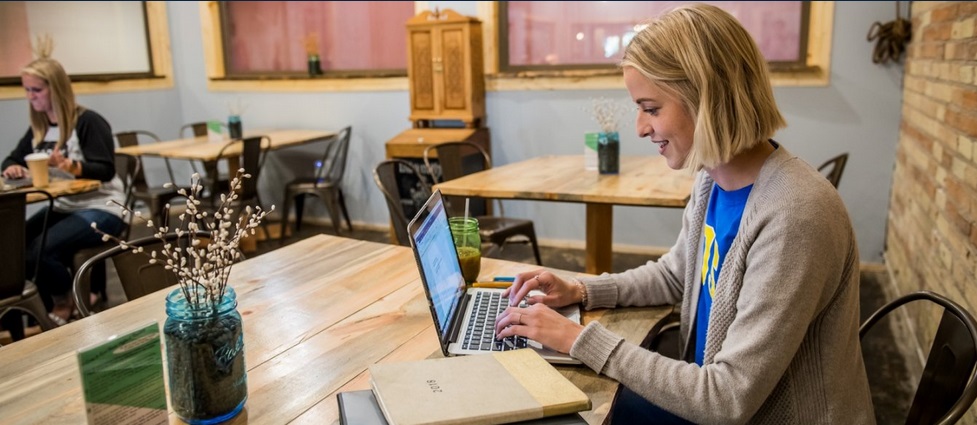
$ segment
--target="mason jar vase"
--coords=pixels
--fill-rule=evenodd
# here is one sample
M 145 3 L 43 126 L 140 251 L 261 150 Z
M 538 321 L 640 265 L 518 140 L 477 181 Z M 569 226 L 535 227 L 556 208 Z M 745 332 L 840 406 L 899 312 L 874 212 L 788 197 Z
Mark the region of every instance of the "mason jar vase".
M 217 306 L 206 306 L 203 291 L 190 291 L 188 295 L 181 287 L 174 290 L 166 297 L 167 319 L 164 326 L 164 336 L 171 406 L 179 417 L 187 423 L 195 425 L 211 424 L 225 421 L 237 415 L 242 409 L 247 398 L 247 381 L 245 364 L 242 319 L 237 309 L 236 293 L 229 286 Z M 187 301 L 187 295 L 197 298 L 197 302 L 192 304 Z

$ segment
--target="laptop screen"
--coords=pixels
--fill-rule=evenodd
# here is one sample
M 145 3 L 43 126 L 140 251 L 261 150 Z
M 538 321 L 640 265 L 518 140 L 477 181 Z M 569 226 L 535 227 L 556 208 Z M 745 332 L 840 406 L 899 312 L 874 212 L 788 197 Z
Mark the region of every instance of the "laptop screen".
M 450 320 L 461 303 L 459 302 L 466 289 L 450 229 L 444 203 L 439 191 L 435 191 L 408 226 L 411 241 L 424 285 L 443 341 L 450 330 Z

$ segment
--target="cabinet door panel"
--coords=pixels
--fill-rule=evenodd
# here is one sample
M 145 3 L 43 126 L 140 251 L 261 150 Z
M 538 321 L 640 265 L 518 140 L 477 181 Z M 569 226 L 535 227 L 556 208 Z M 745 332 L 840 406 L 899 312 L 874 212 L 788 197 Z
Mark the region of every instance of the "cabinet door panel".
M 434 55 L 431 31 L 415 31 L 410 33 L 411 55 L 410 60 L 411 86 L 412 110 L 419 111 L 434 111 L 436 107 L 435 98 L 433 63 Z
M 443 89 L 443 111 L 464 111 L 468 108 L 467 95 L 470 91 L 466 86 L 468 79 L 465 72 L 470 64 L 466 56 L 467 46 L 467 38 L 463 27 L 447 27 L 441 29 L 441 58 L 443 65 L 442 79 Z

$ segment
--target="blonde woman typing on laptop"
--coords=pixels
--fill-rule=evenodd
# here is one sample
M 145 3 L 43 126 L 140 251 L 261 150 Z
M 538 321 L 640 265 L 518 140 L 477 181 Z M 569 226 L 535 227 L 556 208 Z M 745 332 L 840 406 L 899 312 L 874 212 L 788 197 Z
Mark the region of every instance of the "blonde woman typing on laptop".
M 770 137 L 786 124 L 775 103 L 764 58 L 748 33 L 731 15 L 713 6 L 699 4 L 677 8 L 648 25 L 627 47 L 622 64 L 625 84 L 637 108 L 637 133 L 653 142 L 672 169 L 690 169 L 696 177 L 677 242 L 661 259 L 622 273 L 570 281 L 545 271 L 520 274 L 505 295 L 517 301 L 536 288 L 546 294 L 529 298 L 528 308 L 509 307 L 497 320 L 498 336 L 524 335 L 556 350 L 568 353 L 594 370 L 620 382 L 624 387 L 610 415 L 616 423 L 789 424 L 824 423 L 874 423 L 873 409 L 858 337 L 859 255 L 848 212 L 833 186 L 810 166 Z M 585 327 L 568 321 L 550 308 L 581 302 L 588 309 L 620 306 L 681 305 L 682 360 L 674 360 L 629 343 L 594 321 Z
M 125 225 L 116 206 L 106 204 L 111 200 L 123 202 L 122 182 L 115 174 L 114 143 L 110 125 L 100 114 L 76 104 L 70 80 L 60 63 L 48 57 L 49 45 L 38 59 L 27 65 L 20 74 L 29 105 L 30 128 L 2 164 L 4 178 L 22 178 L 28 175 L 25 157 L 32 153 L 45 153 L 49 155 L 49 165 L 78 178 L 96 179 L 102 181 L 101 189 L 89 193 L 57 198 L 47 220 L 47 235 L 43 253 L 38 253 L 45 215 L 44 209 L 29 217 L 26 224 L 27 260 L 26 269 L 27 277 L 36 283 L 55 322 L 63 325 L 71 316 L 73 305 L 71 298 L 72 280 L 71 267 L 74 254 L 80 250 L 101 244 L 101 236 L 90 227 L 94 221 L 103 232 L 120 235 Z M 104 291 L 104 280 L 97 282 L 93 280 L 93 291 Z M 38 258 L 40 262 L 38 276 L 33 276 Z

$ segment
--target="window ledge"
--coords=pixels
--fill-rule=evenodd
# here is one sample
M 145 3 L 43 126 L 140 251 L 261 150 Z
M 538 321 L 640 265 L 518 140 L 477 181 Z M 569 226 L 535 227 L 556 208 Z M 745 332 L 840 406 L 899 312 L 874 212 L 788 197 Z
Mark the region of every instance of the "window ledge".
M 246 91 L 269 92 L 321 92 L 331 91 L 338 92 L 361 91 L 408 91 L 407 77 L 386 77 L 384 78 L 338 78 L 264 79 L 245 80 L 241 79 L 208 79 L 208 89 L 212 91 Z
M 544 90 L 585 90 L 624 89 L 623 77 L 620 70 L 602 70 L 598 71 L 538 71 L 486 75 L 486 91 L 521 91 Z M 830 83 L 828 75 L 821 67 L 813 67 L 804 70 L 784 71 L 775 71 L 771 73 L 771 82 L 774 87 L 783 86 L 826 86 Z
M 99 82 L 100 81 L 75 82 L 71 84 L 75 95 L 125 92 L 168 89 L 173 87 L 173 79 L 169 76 L 158 76 L 160 77 L 141 79 L 129 79 Z M 25 95 L 23 87 L 18 86 L 6 86 L 0 87 L 0 100 L 17 99 L 24 99 Z

